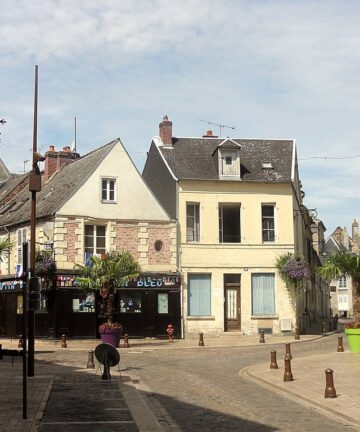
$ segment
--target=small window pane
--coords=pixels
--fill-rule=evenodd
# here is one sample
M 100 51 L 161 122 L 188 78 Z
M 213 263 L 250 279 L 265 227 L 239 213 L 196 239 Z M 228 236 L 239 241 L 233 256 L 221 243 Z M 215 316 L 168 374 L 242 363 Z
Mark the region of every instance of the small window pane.
M 161 314 L 168 314 L 168 293 L 158 293 L 158 313 Z
M 92 313 L 96 312 L 95 311 L 95 294 L 92 292 L 84 292 L 86 293 L 75 294 L 72 301 L 72 306 L 73 312 Z
M 106 228 L 105 226 L 98 226 L 96 227 L 97 229 L 97 236 L 105 236 L 105 232 Z

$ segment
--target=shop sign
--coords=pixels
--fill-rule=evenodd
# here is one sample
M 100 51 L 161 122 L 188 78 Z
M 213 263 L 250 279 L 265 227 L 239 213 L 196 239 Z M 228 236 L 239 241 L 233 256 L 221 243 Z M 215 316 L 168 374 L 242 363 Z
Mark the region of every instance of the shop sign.
M 15 280 L 16 281 L 4 281 L 0 282 L 0 293 L 5 292 L 12 292 L 21 291 L 23 286 L 23 281 L 19 281 Z
M 151 276 L 141 275 L 136 278 L 130 280 L 124 287 L 133 288 L 155 288 L 160 289 L 160 288 L 164 289 L 175 288 L 180 288 L 180 284 L 181 280 L 180 276 L 171 275 L 157 276 Z

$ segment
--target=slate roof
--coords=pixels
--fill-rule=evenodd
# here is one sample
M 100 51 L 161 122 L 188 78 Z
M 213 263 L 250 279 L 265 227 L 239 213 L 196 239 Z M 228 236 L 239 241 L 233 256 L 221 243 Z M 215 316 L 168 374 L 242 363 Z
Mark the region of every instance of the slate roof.
M 105 157 L 112 149 L 118 141 L 117 139 L 85 155 L 79 159 L 65 166 L 57 173 L 50 178 L 49 181 L 42 185 L 42 190 L 37 195 L 37 218 L 44 218 L 55 214 L 86 181 L 91 175 Z M 31 195 L 27 185 L 22 191 L 18 193 L 14 199 L 10 201 L 13 205 L 10 209 L 1 215 L 2 208 L 0 206 L 0 226 L 18 224 L 24 223 L 30 219 L 30 211 Z
M 240 153 L 241 171 L 241 180 L 248 181 L 287 182 L 291 181 L 291 174 L 293 151 L 294 144 L 292 140 L 269 140 L 247 139 L 231 139 L 241 145 Z M 176 178 L 181 179 L 219 180 L 218 170 L 217 153 L 217 146 L 224 141 L 224 138 L 219 139 L 209 138 L 173 138 L 173 146 L 158 146 L 159 150 L 162 154 Z M 261 162 L 271 162 L 274 169 L 264 169 Z
M 24 173 L 26 174 L 14 175 L 9 179 L 8 180 L 1 183 L 0 184 L 0 206 L 2 201 L 20 184 L 29 174 L 30 173 Z

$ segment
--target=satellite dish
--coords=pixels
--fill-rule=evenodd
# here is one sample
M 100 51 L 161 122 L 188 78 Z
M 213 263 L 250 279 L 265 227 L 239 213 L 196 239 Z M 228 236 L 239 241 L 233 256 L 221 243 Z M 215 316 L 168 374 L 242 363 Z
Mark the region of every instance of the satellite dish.
M 104 365 L 104 371 L 102 377 L 103 380 L 107 380 L 111 379 L 110 371 L 110 367 L 113 367 L 119 364 L 120 360 L 120 355 L 118 351 L 112 345 L 104 343 L 100 343 L 95 349 L 95 356 L 99 363 Z

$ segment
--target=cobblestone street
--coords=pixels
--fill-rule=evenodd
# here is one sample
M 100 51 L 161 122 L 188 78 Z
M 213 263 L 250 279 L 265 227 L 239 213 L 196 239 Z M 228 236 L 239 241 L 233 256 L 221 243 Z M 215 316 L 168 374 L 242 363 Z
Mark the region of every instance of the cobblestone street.
M 139 389 L 145 392 L 148 403 L 157 414 L 164 430 L 199 431 L 255 431 L 259 432 L 276 431 L 289 431 L 298 432 L 335 430 L 339 432 L 353 430 L 352 428 L 320 414 L 314 409 L 309 409 L 278 394 L 262 387 L 239 376 L 239 370 L 249 365 L 268 361 L 270 348 L 282 352 L 284 346 L 265 346 L 204 349 L 200 348 L 181 351 L 141 351 L 130 353 L 123 352 L 122 367 L 127 368 L 132 377 L 137 377 Z M 336 340 L 336 335 L 316 341 L 292 346 L 293 356 L 304 356 L 333 351 Z M 320 387 L 318 392 L 323 393 L 324 387 Z

